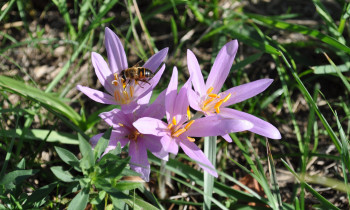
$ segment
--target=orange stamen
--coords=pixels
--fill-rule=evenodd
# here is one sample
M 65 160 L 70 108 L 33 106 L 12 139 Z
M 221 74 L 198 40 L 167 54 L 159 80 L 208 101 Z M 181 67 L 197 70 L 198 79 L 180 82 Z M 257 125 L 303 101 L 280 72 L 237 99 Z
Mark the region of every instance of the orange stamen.
M 216 94 L 208 94 L 209 97 L 214 98 L 220 98 L 220 96 Z
M 134 87 L 131 85 L 129 89 L 130 89 L 130 97 L 133 97 Z
M 195 139 L 191 137 L 187 137 L 187 138 L 190 142 L 194 142 L 195 140 Z
M 119 126 L 123 127 L 124 125 L 122 123 L 118 123 Z
M 210 94 L 213 90 L 215 88 L 211 87 L 209 89 L 208 87 L 207 94 Z
M 167 127 L 169 128 L 167 129 L 170 129 L 174 126 L 171 122 L 170 125 L 169 123 Z
M 231 93 L 229 93 L 223 100 L 223 102 L 225 102 L 230 99 L 231 95 Z
M 207 99 L 205 102 L 204 100 L 203 107 L 205 107 L 216 98 L 211 98 Z
M 195 120 L 191 120 L 185 127 L 186 130 L 188 130 L 192 124 L 193 124 Z
M 222 100 L 221 100 L 217 102 L 214 107 L 216 109 L 220 107 L 224 101 Z
M 118 91 L 115 91 L 114 94 L 116 100 L 119 101 L 120 100 L 120 96 Z
M 220 113 L 220 108 L 218 106 L 216 109 L 217 114 L 218 113 Z
M 114 86 L 118 86 L 118 81 L 117 80 L 113 80 L 112 83 Z
M 178 124 L 177 123 L 175 116 L 174 116 L 172 120 L 172 124 L 174 125 Z
M 186 132 L 186 129 L 183 128 L 178 130 L 173 134 L 171 135 L 174 137 L 178 137 L 185 132 Z
M 187 108 L 187 115 L 189 121 L 191 118 L 191 114 L 189 106 Z

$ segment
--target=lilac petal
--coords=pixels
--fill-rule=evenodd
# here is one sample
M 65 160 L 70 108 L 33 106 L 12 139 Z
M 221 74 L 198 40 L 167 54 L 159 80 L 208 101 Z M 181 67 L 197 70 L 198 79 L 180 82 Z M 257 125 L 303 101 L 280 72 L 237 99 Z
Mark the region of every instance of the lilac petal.
M 167 129 L 167 124 L 162 121 L 158 119 L 148 117 L 144 117 L 137 120 L 133 123 L 133 125 L 140 133 L 145 134 L 149 134 L 157 136 L 163 136 L 169 133 L 170 132 L 168 128 Z
M 82 92 L 91 99 L 97 102 L 105 104 L 118 104 L 112 96 L 108 94 L 102 92 L 91 88 L 79 85 L 77 85 L 77 89 Z
M 246 120 L 250 122 L 254 125 L 251 129 L 247 129 L 250 131 L 257 134 L 273 139 L 281 139 L 281 135 L 277 128 L 271 124 L 261 119 L 247 113 L 235 110 L 234 109 L 222 108 L 220 114 L 221 115 L 226 117 L 230 117 L 232 118 Z
M 171 122 L 172 118 L 174 114 L 174 110 L 175 100 L 177 95 L 178 79 L 178 72 L 176 67 L 174 67 L 173 70 L 172 76 L 167 88 L 165 102 L 165 107 L 167 119 L 168 122 Z
M 103 119 L 105 122 L 111 126 L 115 127 L 113 128 L 119 127 L 118 123 L 114 121 L 115 115 L 116 115 L 122 110 L 116 109 L 114 109 L 108 112 L 103 112 L 99 114 L 99 117 Z
M 211 92 L 215 94 L 219 93 L 219 92 L 223 85 L 229 73 L 235 57 L 238 48 L 238 44 L 237 40 L 232 40 L 223 46 L 221 50 L 219 52 L 217 56 L 210 72 L 208 78 L 206 82 L 206 90 L 212 87 L 215 89 Z
M 187 93 L 188 99 L 189 99 L 189 103 L 191 107 L 192 108 L 197 111 L 201 111 L 202 110 L 200 106 L 199 107 L 200 103 L 200 95 L 199 97 L 198 93 L 194 92 L 193 90 L 189 89 Z
M 190 127 L 183 135 L 188 136 L 196 137 L 215 136 L 223 135 L 234 132 L 238 132 L 248 130 L 252 128 L 253 124 L 250 122 L 246 120 L 232 119 L 228 118 L 224 118 L 218 115 L 212 115 L 214 116 L 209 116 L 195 120 L 193 124 Z
M 218 175 L 214 167 L 205 155 L 194 143 L 187 140 L 188 139 L 182 139 L 184 140 L 180 141 L 180 146 L 183 150 L 185 153 L 187 155 L 192 159 L 196 161 L 203 170 L 207 171 L 207 172 L 215 177 L 218 177 Z
M 143 66 L 144 67 L 151 70 L 153 72 L 155 72 L 163 61 L 167 55 L 168 52 L 168 48 L 167 48 L 162 49 L 162 50 L 155 54 L 150 58 L 147 61 Z
M 225 91 L 225 95 L 230 93 L 232 94 L 229 100 L 225 102 L 222 106 L 228 106 L 243 101 L 252 97 L 264 91 L 273 81 L 272 79 L 261 79 L 256 81 L 255 81 L 241 85 L 231 88 Z
M 154 89 L 154 88 L 158 83 L 161 77 L 164 72 L 165 68 L 165 65 L 162 65 L 161 69 L 157 72 L 153 78 L 149 81 L 150 85 L 146 83 L 142 83 L 142 88 L 140 85 L 136 85 L 135 88 L 134 93 L 134 97 L 141 98 L 145 96 L 151 91 Z
M 161 141 L 162 146 L 165 151 L 171 153 L 175 155 L 177 155 L 179 147 L 178 144 L 177 140 L 173 138 L 168 135 L 164 135 L 161 139 L 160 141 Z
M 105 44 L 107 52 L 108 59 L 112 73 L 119 73 L 123 70 L 127 69 L 128 65 L 126 55 L 122 44 L 118 37 L 112 30 L 107 27 L 105 29 Z
M 144 141 L 144 145 L 146 145 L 146 147 L 152 154 L 161 159 L 164 160 L 168 161 L 168 152 L 165 151 L 162 146 L 160 142 L 161 137 L 159 137 L 152 135 L 144 135 L 141 137 L 139 137 L 138 141 Z
M 227 135 L 222 135 L 222 139 L 223 137 L 226 141 L 231 143 L 232 141 L 232 140 L 229 134 L 225 134 Z
M 163 90 L 158 96 L 156 100 L 146 109 L 142 115 L 142 116 L 146 117 L 150 117 L 158 119 L 162 119 L 165 114 L 165 98 L 166 90 Z
M 99 139 L 103 136 L 104 133 L 99 133 L 101 134 L 98 134 L 90 138 L 90 143 L 92 148 L 94 149 L 97 144 Z
M 139 108 L 139 103 L 138 105 L 137 101 L 133 101 L 128 104 L 123 104 L 121 105 L 121 109 L 125 114 L 132 113 Z
M 140 174 L 142 179 L 143 179 L 147 182 L 149 181 L 150 169 L 150 165 L 148 161 L 147 152 L 143 141 L 137 141 L 137 143 L 134 141 L 130 141 L 129 150 L 129 156 L 131 157 L 130 164 L 131 169 L 135 171 Z
M 187 61 L 188 69 L 192 79 L 192 83 L 196 92 L 200 94 L 201 96 L 205 94 L 206 92 L 203 76 L 198 62 L 195 56 L 191 50 L 187 50 Z
M 114 78 L 114 76 L 109 68 L 107 64 L 101 55 L 97 53 L 93 52 L 92 51 L 91 57 L 92 63 L 94 67 L 95 71 L 96 74 L 100 82 L 108 92 L 112 95 L 114 94 L 114 89 L 112 85 L 112 82 Z
M 122 111 L 118 109 L 113 109 L 112 111 L 100 113 L 99 116 L 100 117 L 104 120 L 111 126 L 113 126 L 114 129 L 128 128 L 132 127 L 132 122 L 130 118 L 132 117 L 132 114 L 126 114 Z
M 190 88 L 191 80 L 188 80 L 183 86 L 180 90 L 179 93 L 176 98 L 176 101 L 173 102 L 175 106 L 174 107 L 174 112 L 173 114 L 175 115 L 178 122 L 178 124 L 182 124 L 186 121 L 188 120 L 187 117 L 187 109 L 189 105 L 189 101 L 188 98 L 187 93 Z
M 144 97 L 143 95 L 143 97 L 138 99 L 137 102 L 137 104 L 148 104 L 151 98 L 152 94 L 153 91 L 148 92 Z

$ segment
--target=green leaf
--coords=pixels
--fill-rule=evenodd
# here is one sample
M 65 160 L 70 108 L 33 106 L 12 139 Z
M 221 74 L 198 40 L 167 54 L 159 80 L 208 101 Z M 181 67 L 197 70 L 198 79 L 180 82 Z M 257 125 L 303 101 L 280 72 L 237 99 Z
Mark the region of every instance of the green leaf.
M 104 199 L 106 195 L 106 192 L 105 191 L 101 191 L 97 194 L 99 195 L 91 200 L 91 204 L 96 205 L 100 204 Z
M 337 72 L 333 66 L 331 65 L 322 65 L 320 66 L 316 66 L 312 67 L 313 70 L 315 74 L 336 74 Z M 340 72 L 346 72 L 350 71 L 350 69 L 346 66 L 348 65 L 344 64 L 342 65 L 338 65 L 337 68 L 338 68 Z
M 108 129 L 98 141 L 98 142 L 95 148 L 94 149 L 94 155 L 96 161 L 100 157 L 107 147 L 109 143 L 110 135 L 111 137 L 112 128 L 112 127 Z
M 24 82 L 15 80 L 5 76 L 0 75 L 0 87 L 27 98 L 33 101 L 37 101 L 46 105 L 52 109 L 65 116 L 68 118 L 77 125 L 78 125 L 81 120 L 81 118 L 79 114 L 74 111 L 71 107 L 63 102 L 63 100 L 51 94 L 42 91 L 29 85 L 24 84 Z
M 245 14 L 249 17 L 252 18 L 255 22 L 259 24 L 277 28 L 296 32 L 310 36 L 318 39 L 323 42 L 332 46 L 349 54 L 350 54 L 350 48 L 343 44 L 338 41 L 332 37 L 328 36 L 329 35 L 324 34 L 317 30 L 311 29 L 308 27 L 300 25 L 288 23 L 283 21 L 281 21 L 272 17 L 263 16 L 255 14 Z
M 17 169 L 21 169 L 24 170 L 25 168 L 25 159 L 23 158 L 17 165 Z
M 76 178 L 73 177 L 69 172 L 70 171 L 67 171 L 63 170 L 62 166 L 54 166 L 50 168 L 50 169 L 58 179 L 62 180 L 64 182 L 72 182 L 76 181 Z
M 80 162 L 80 165 L 84 172 L 85 171 L 86 171 L 93 167 L 95 164 L 94 156 L 93 151 L 90 144 L 79 134 L 78 133 L 79 143 L 80 152 L 81 152 L 83 157 Z
M 140 182 L 121 181 L 116 184 L 116 188 L 121 191 L 127 190 L 131 190 L 142 186 L 144 184 Z
M 57 147 L 55 145 L 55 149 L 60 158 L 66 163 L 71 166 L 76 170 L 80 172 L 81 172 L 81 170 L 79 166 L 79 161 L 77 157 L 74 154 L 67 150 L 63 148 Z
M 211 198 L 213 193 L 214 183 L 214 179 L 215 177 L 210 174 L 206 171 L 204 171 L 204 198 L 203 209 L 211 209 Z M 208 159 L 213 165 L 215 169 L 216 163 L 216 150 L 217 146 L 216 144 L 217 138 L 216 136 L 212 136 L 210 137 L 205 137 L 204 144 L 204 153 L 208 158 Z
M 77 145 L 79 144 L 77 137 L 78 136 L 68 133 L 60 132 L 41 129 L 27 129 L 25 133 L 22 137 L 23 129 L 10 129 L 8 130 L 2 130 L 0 133 L 0 137 L 17 138 L 23 137 L 24 139 L 29 140 L 37 140 L 49 142 L 56 142 L 64 144 L 68 144 Z
M 46 185 L 38 189 L 37 189 L 30 195 L 25 203 L 25 206 L 28 208 L 32 207 L 35 202 L 39 202 L 47 197 L 50 193 L 57 185 L 55 182 L 48 185 Z
M 4 185 L 5 187 L 5 189 L 12 189 L 21 184 L 24 180 L 33 175 L 37 173 L 40 170 L 29 169 L 31 170 L 16 170 L 9 173 L 2 177 L 0 181 L 0 185 Z
M 68 207 L 68 210 L 84 210 L 88 202 L 89 196 L 89 190 L 88 188 L 84 188 L 78 193 L 70 203 Z

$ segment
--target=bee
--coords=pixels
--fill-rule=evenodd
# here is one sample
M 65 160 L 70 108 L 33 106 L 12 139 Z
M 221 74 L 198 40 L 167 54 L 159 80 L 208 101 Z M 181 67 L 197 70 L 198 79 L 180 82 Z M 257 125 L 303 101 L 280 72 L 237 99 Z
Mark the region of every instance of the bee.
M 128 81 L 128 85 L 133 79 L 137 85 L 138 82 L 143 82 L 149 84 L 151 83 L 147 82 L 154 76 L 153 72 L 151 70 L 144 67 L 133 66 L 124 70 L 122 70 L 120 74 L 123 83 L 124 85 L 126 81 Z M 142 87 L 141 84 L 140 86 Z

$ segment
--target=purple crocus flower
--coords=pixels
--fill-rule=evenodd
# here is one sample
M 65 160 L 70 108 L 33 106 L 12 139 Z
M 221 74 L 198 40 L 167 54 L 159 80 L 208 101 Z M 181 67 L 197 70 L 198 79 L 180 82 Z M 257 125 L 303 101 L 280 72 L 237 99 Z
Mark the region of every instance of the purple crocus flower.
M 208 116 L 217 115 L 222 116 L 226 118 L 246 120 L 252 123 L 254 126 L 248 130 L 257 134 L 273 139 L 280 139 L 281 137 L 280 133 L 276 127 L 265 121 L 252 115 L 234 109 L 224 108 L 226 107 L 245 100 L 254 96 L 262 92 L 272 83 L 273 79 L 262 79 L 238 86 L 229 89 L 220 93 L 220 91 L 228 75 L 236 54 L 238 48 L 238 44 L 237 40 L 232 40 L 223 46 L 217 56 L 205 84 L 197 59 L 191 50 L 187 50 L 187 59 L 189 72 L 192 78 L 192 83 L 195 91 L 191 90 L 189 91 L 190 105 L 192 108 L 203 113 Z M 232 141 L 228 134 L 223 136 L 228 142 L 232 142 Z
M 216 177 L 218 176 L 216 170 L 201 150 L 196 146 L 194 137 L 199 137 L 223 135 L 232 132 L 237 132 L 251 129 L 253 125 L 249 121 L 237 119 L 226 119 L 219 115 L 215 115 L 193 120 L 189 113 L 189 103 L 187 93 L 190 87 L 190 80 L 187 81 L 177 95 L 178 79 L 178 74 L 176 66 L 173 71 L 172 77 L 166 92 L 165 100 L 165 104 L 167 123 L 164 122 L 156 118 L 148 117 L 140 118 L 133 123 L 134 127 L 141 133 L 145 135 L 148 134 L 155 135 L 162 138 L 160 141 L 165 151 L 176 155 L 180 146 L 187 155 L 198 163 L 200 167 L 207 171 L 211 174 Z
M 124 112 L 132 112 L 137 108 L 139 104 L 143 104 L 145 102 L 141 99 L 152 91 L 158 82 L 165 69 L 165 64 L 160 69 L 148 83 L 141 82 L 142 84 L 131 81 L 126 84 L 121 81 L 120 72 L 128 68 L 127 58 L 122 44 L 117 35 L 110 29 L 106 26 L 105 31 L 105 44 L 108 58 L 109 66 L 100 54 L 92 52 L 91 57 L 95 72 L 99 80 L 106 90 L 107 93 L 79 85 L 76 88 L 81 91 L 90 98 L 95 101 L 100 103 L 121 105 Z M 166 57 L 169 48 L 164 48 L 149 59 L 143 66 L 144 67 L 150 70 L 154 73 L 158 68 Z
M 134 113 L 125 113 L 118 109 L 111 110 L 113 111 L 101 113 L 99 116 L 107 122 L 113 128 L 110 139 L 109 144 L 104 153 L 105 154 L 116 148 L 119 141 L 122 147 L 129 143 L 129 156 L 131 157 L 130 164 L 131 169 L 141 174 L 141 178 L 148 182 L 150 173 L 150 164 L 147 157 L 147 149 L 160 159 L 168 160 L 168 153 L 162 148 L 162 144 L 160 143 L 161 137 L 141 133 L 133 126 L 133 122 L 142 117 L 151 117 L 157 119 L 163 118 L 165 111 L 164 101 L 165 91 L 163 91 L 151 105 L 141 105 Z M 93 136 L 90 141 L 94 148 L 98 140 L 103 134 L 103 133 Z

